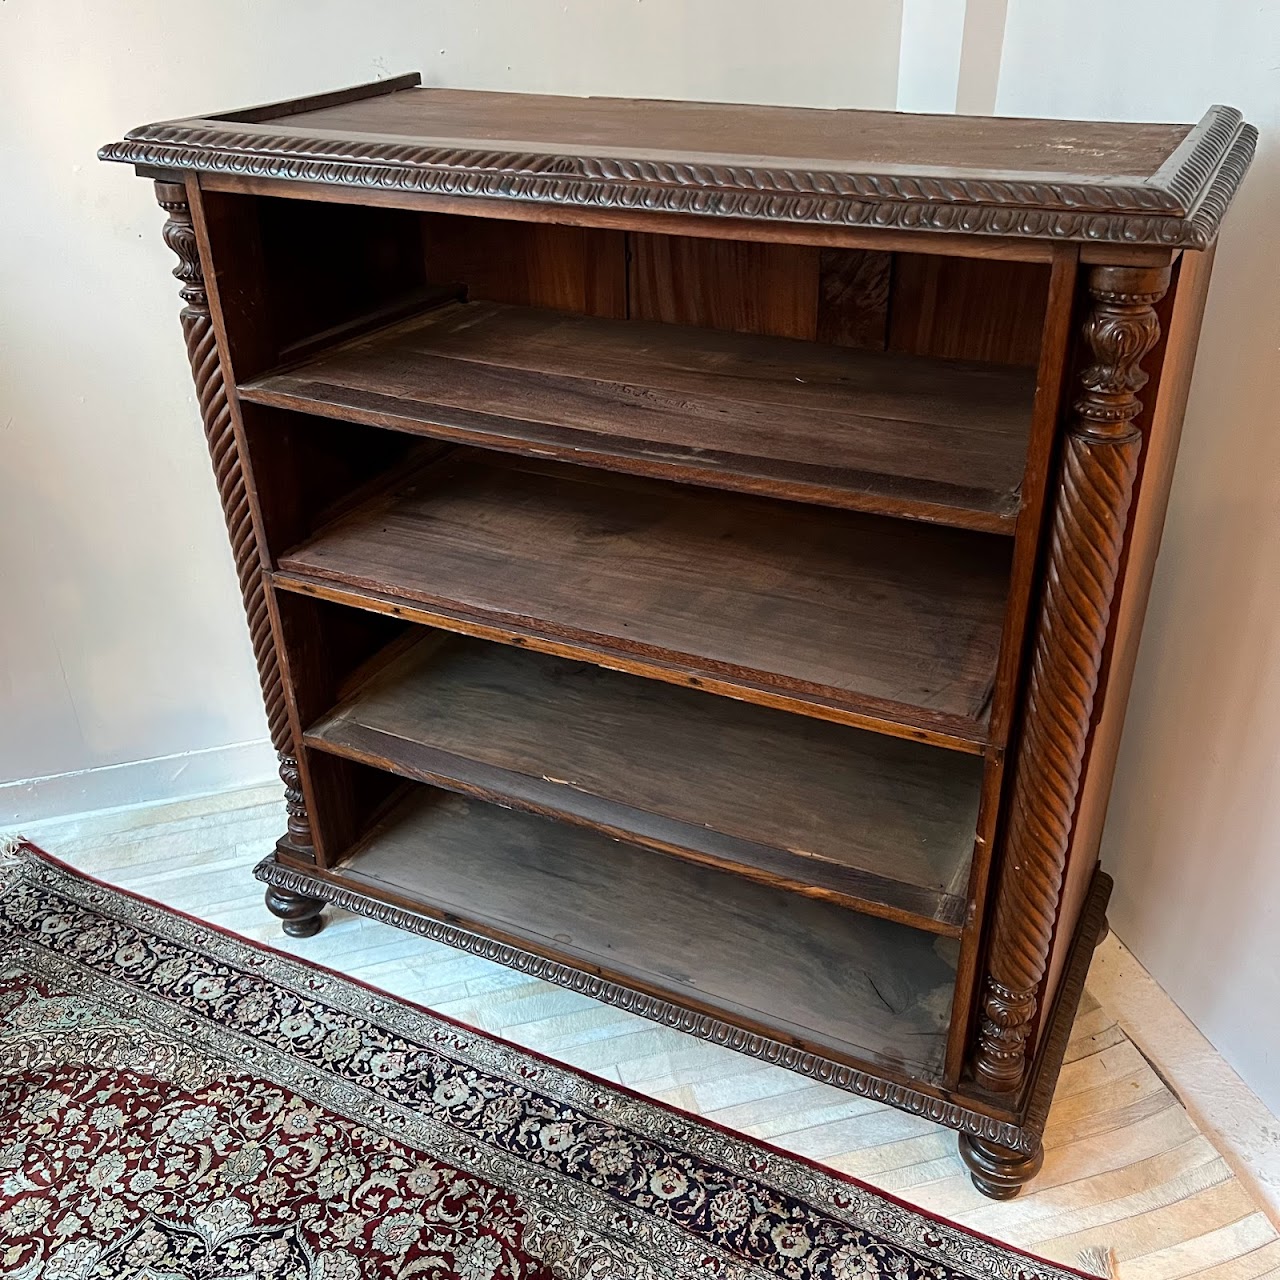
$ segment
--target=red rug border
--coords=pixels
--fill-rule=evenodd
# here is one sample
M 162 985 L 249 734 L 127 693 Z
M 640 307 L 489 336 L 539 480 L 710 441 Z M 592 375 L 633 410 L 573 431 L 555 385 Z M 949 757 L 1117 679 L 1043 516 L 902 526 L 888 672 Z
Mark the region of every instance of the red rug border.
M 705 1127 L 733 1139 L 757 1145 L 770 1154 L 889 1201 L 908 1211 L 1038 1264 L 1052 1266 L 1085 1280 L 1109 1280 L 1105 1277 L 1033 1254 L 998 1238 L 956 1222 L 854 1176 L 809 1157 L 785 1149 L 675 1105 L 651 1097 L 633 1089 L 471 1025 L 314 960 L 260 942 L 136 892 L 121 887 L 79 869 L 58 856 L 49 853 L 21 835 L 16 840 L 17 846 L 80 880 L 173 915 L 265 954 L 282 956 L 405 1007 L 539 1061 L 549 1067 L 577 1076 L 606 1090 L 615 1091 L 681 1119 Z

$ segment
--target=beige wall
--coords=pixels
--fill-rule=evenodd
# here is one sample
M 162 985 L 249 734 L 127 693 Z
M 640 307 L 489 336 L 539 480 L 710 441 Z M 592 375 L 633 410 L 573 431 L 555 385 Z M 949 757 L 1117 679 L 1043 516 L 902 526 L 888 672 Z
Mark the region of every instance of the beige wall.
M 313 92 L 417 69 L 429 83 L 525 90 L 885 107 L 896 101 L 900 0 L 696 0 L 474 0 L 424 4 L 421 0 L 241 0 L 197 7 L 145 0 L 105 5 L 73 0 L 8 0 L 0 6 L 0 156 L 0 463 L 6 483 L 0 567 L 9 621 L 0 631 L 0 825 L 66 811 L 258 781 L 272 774 L 255 677 L 177 325 L 179 301 L 150 188 L 124 167 L 96 162 L 96 147 L 141 122 Z
M 948 110 L 955 104 L 1015 114 L 1189 120 L 1213 100 L 1238 104 L 1263 130 L 1263 148 L 1222 246 L 1104 849 L 1118 882 L 1113 918 L 1118 932 L 1275 1110 L 1280 1105 L 1280 787 L 1274 785 L 1280 728 L 1275 622 L 1280 616 L 1280 428 L 1275 408 L 1280 337 L 1280 169 L 1271 140 L 1280 119 L 1280 9 L 1275 0 L 1007 0 L 978 0 L 601 0 L 349 1 L 245 0 L 197 9 L 150 0 L 105 5 L 55 0 L 9 0 L 0 6 L 0 83 L 5 84 L 0 260 L 0 460 L 6 484 L 0 563 L 9 615 L 0 633 L 0 781 L 58 775 L 54 783 L 0 788 L 0 823 L 50 807 L 114 803 L 257 779 L 269 769 L 253 671 L 176 327 L 177 299 L 149 190 L 125 170 L 94 161 L 96 145 L 145 120 L 266 100 L 419 68 L 430 83 L 515 89 Z

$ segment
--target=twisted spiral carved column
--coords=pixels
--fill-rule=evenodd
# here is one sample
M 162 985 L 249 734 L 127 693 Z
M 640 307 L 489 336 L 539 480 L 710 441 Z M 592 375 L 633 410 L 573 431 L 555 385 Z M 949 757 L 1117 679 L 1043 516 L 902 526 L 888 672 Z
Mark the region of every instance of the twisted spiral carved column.
M 991 1091 L 1008 1094 L 1021 1088 L 1027 1071 L 1027 1043 L 1051 946 L 1086 743 L 1141 444 L 1138 392 L 1147 380 L 1139 364 L 1159 338 L 1159 322 L 1153 307 L 1168 287 L 1168 269 L 1094 267 L 1087 285 L 1093 302 L 1083 330 L 1093 359 L 1081 375 L 1082 388 L 1066 440 L 1021 738 L 1015 766 L 1011 803 L 980 1013 L 974 1065 L 978 1082 Z
M 264 700 L 271 740 L 278 754 L 288 816 L 287 835 L 281 843 L 297 854 L 312 855 L 312 835 L 303 795 L 252 524 L 242 464 L 235 439 L 223 372 L 220 364 L 195 233 L 184 186 L 159 180 L 155 185 L 158 203 L 169 214 L 162 235 L 179 260 L 172 273 L 180 282 L 184 307 L 179 315 L 232 550 Z

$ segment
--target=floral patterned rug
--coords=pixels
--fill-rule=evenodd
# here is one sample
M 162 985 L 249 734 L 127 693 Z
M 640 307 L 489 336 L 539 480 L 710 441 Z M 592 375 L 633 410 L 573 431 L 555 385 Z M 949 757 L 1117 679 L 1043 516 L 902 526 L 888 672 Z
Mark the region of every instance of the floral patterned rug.
M 0 1274 L 14 1280 L 352 1280 L 414 1276 L 429 1280 L 662 1280 L 786 1277 L 790 1280 L 1066 1280 L 1074 1274 L 930 1217 L 861 1184 L 603 1083 L 319 969 L 97 883 L 25 845 L 0 861 Z

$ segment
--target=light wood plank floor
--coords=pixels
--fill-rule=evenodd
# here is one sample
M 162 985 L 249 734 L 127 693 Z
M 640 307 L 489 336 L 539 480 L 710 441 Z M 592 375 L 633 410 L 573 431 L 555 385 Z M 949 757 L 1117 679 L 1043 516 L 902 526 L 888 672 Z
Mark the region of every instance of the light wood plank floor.
M 681 1034 L 460 952 L 355 916 L 330 911 L 327 927 L 314 939 L 289 940 L 265 911 L 251 869 L 283 829 L 279 792 L 272 788 L 38 824 L 25 832 L 41 847 L 91 874 L 250 937 L 327 965 L 485 1030 L 866 1180 L 917 1204 L 1030 1251 L 1098 1273 L 1111 1269 L 1122 1280 L 1246 1280 L 1280 1276 L 1280 1235 L 1215 1148 L 1104 1008 L 1087 995 L 1075 1028 L 1047 1133 L 1045 1169 L 1029 1190 L 1008 1204 L 987 1201 L 972 1188 L 956 1154 L 954 1135 L 939 1127 Z

